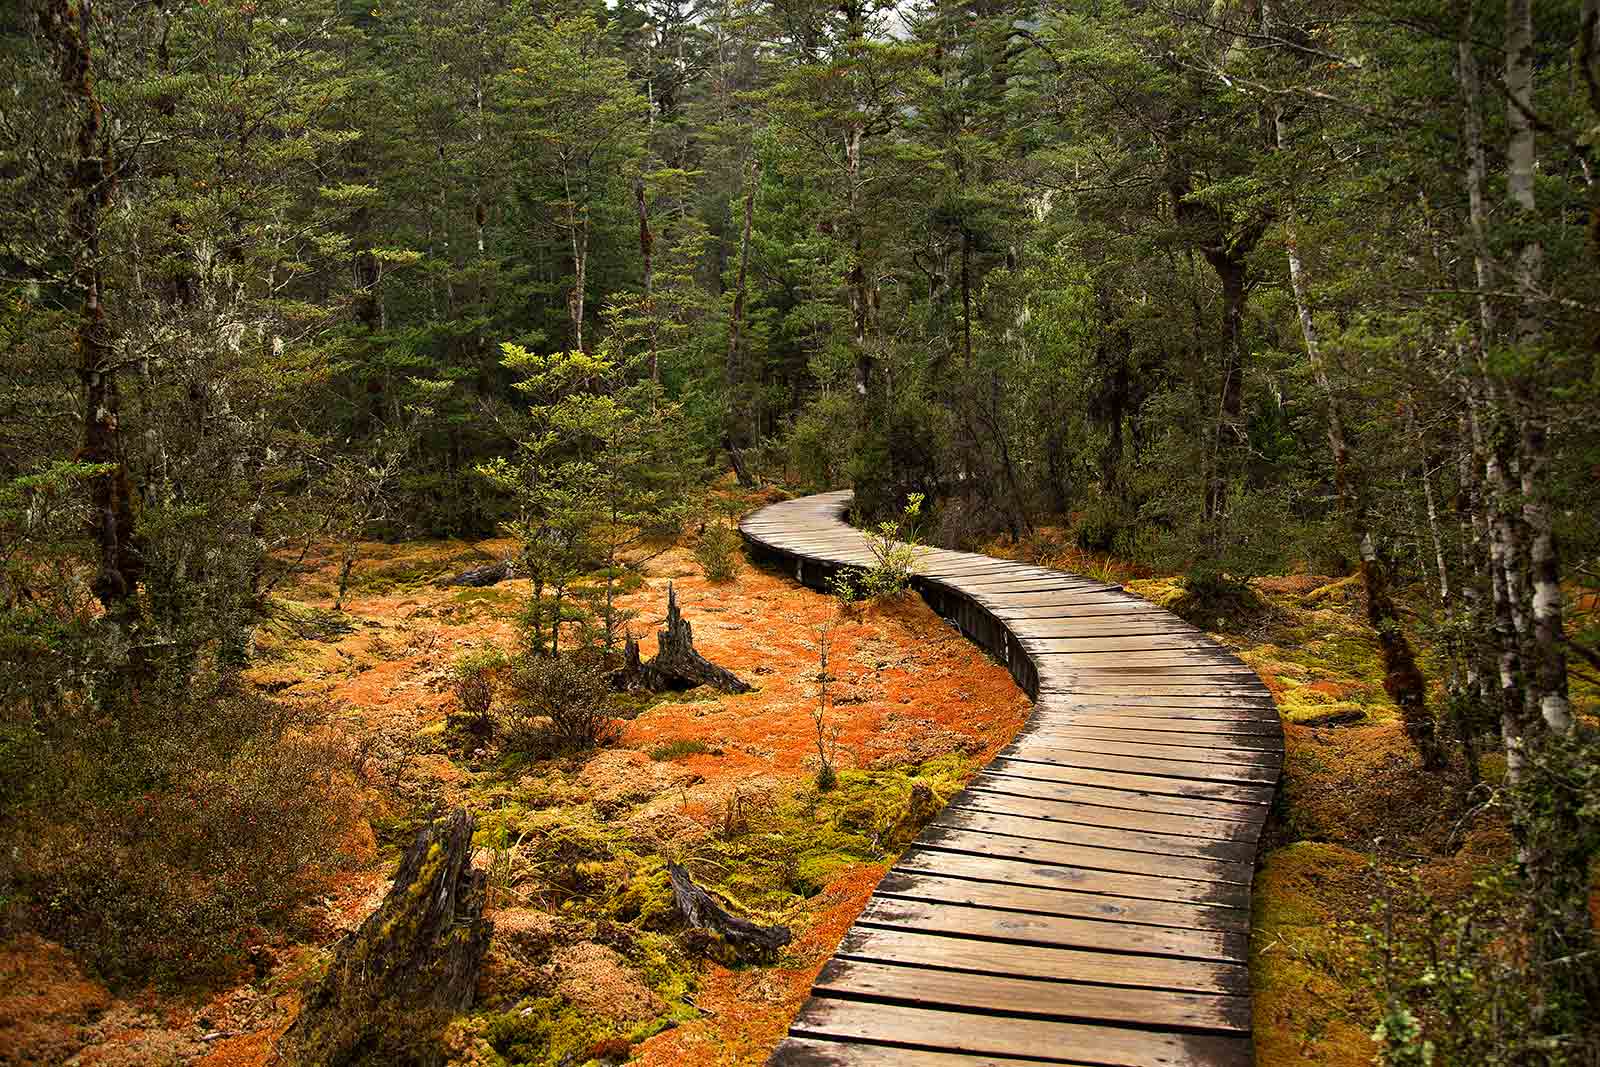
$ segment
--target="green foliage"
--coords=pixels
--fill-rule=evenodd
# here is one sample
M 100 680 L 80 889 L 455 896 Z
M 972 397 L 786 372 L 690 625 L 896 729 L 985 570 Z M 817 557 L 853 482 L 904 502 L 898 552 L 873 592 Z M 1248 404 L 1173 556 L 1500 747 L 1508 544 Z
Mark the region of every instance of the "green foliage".
M 1554 1065 L 1587 1063 L 1600 1045 L 1600 1035 L 1577 1003 L 1551 1004 L 1550 995 L 1575 988 L 1540 972 L 1506 931 L 1524 929 L 1525 901 L 1515 873 L 1503 872 L 1481 880 L 1466 900 L 1442 906 L 1417 885 L 1386 886 L 1386 895 L 1375 904 L 1376 921 L 1368 936 L 1385 1009 L 1373 1033 L 1380 1063 L 1401 1067 L 1470 1063 L 1492 1066 L 1535 1063 Z
M 0 735 L 6 755 L 20 757 L 8 776 L 0 883 L 14 889 L 23 916 L 36 928 L 82 954 L 100 973 L 121 982 L 214 980 L 234 973 L 265 926 L 284 923 L 293 907 L 322 885 L 337 843 L 354 814 L 343 757 L 333 739 L 313 740 L 320 716 L 312 710 L 222 686 L 185 697 L 172 694 L 160 707 L 124 708 L 115 720 L 78 707 L 51 723 L 9 724 Z
M 737 573 L 741 555 L 742 539 L 736 527 L 726 522 L 717 521 L 707 523 L 695 543 L 694 555 L 707 579 L 713 582 L 726 582 L 732 580 Z
M 616 742 L 620 731 L 611 709 L 609 676 L 602 662 L 592 653 L 582 651 L 563 654 L 529 654 L 514 665 L 508 682 L 510 706 L 499 722 L 503 748 L 509 752 L 540 758 L 594 748 Z
M 704 740 L 696 738 L 677 738 L 652 747 L 649 751 L 650 758 L 657 761 L 670 761 L 688 756 L 711 753 L 715 754 L 720 751 Z
M 452 690 L 468 731 L 477 741 L 485 741 L 492 734 L 494 726 L 491 711 L 494 699 L 496 680 L 509 664 L 504 654 L 494 649 L 469 654 L 459 658 L 452 668 L 450 677 Z
M 916 550 L 919 543 L 916 524 L 925 498 L 922 493 L 912 493 L 898 520 L 885 521 L 866 531 L 869 547 L 874 559 L 873 564 L 865 569 L 844 569 L 828 578 L 829 590 L 844 604 L 895 596 L 909 589 L 915 574 Z
M 685 436 L 691 431 L 676 406 L 664 400 L 654 382 L 636 377 L 639 365 L 608 346 L 597 353 L 578 351 L 539 354 L 507 341 L 502 347 L 504 365 L 519 376 L 515 387 L 530 400 L 515 455 L 497 457 L 478 466 L 478 474 L 511 499 L 515 514 L 502 527 L 521 544 L 520 566 L 532 581 L 532 594 L 525 620 L 529 650 L 559 652 L 563 627 L 585 602 L 569 596 L 581 577 L 597 570 L 602 585 L 588 600 L 595 604 L 601 650 L 610 655 L 618 648 L 624 619 L 615 606 L 617 584 L 624 576 L 625 554 L 648 539 L 677 531 L 689 506 L 689 485 L 697 471 Z

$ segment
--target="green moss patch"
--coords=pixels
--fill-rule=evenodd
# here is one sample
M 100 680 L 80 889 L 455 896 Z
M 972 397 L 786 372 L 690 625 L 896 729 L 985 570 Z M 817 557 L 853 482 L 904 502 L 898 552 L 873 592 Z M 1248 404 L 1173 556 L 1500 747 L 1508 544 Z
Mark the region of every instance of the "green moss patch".
M 1377 1008 L 1367 976 L 1369 960 L 1362 925 L 1368 920 L 1369 866 L 1365 855 L 1335 845 L 1304 841 L 1271 852 L 1259 868 L 1253 887 L 1251 978 L 1255 1001 L 1255 1042 L 1258 1062 L 1265 1064 L 1309 1063 L 1327 1065 L 1371 1064 L 1375 1048 L 1368 1035 Z

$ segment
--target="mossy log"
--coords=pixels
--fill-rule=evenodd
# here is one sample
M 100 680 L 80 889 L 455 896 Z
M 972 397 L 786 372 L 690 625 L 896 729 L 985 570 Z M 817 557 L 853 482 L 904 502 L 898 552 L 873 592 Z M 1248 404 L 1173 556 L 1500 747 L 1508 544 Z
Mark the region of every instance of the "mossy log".
M 674 588 L 669 584 L 667 626 L 658 632 L 658 653 L 650 662 L 641 663 L 638 642 L 630 635 L 625 644 L 625 663 L 620 676 L 621 686 L 629 690 L 644 689 L 653 692 L 688 689 L 705 684 L 726 693 L 750 692 L 752 687 L 727 670 L 704 658 L 693 646 L 692 627 L 679 610 Z
M 792 935 L 788 927 L 780 925 L 765 927 L 731 913 L 714 899 L 707 891 L 695 883 L 685 868 L 669 861 L 668 872 L 676 907 L 691 928 L 710 932 L 741 961 L 758 962 L 770 959 L 778 949 L 790 943 Z
M 402 860 L 393 885 L 382 904 L 338 950 L 327 974 L 311 993 L 279 1045 L 287 1063 L 307 1067 L 354 1067 L 366 1064 L 435 1067 L 445 1061 L 438 1034 L 449 1019 L 470 1007 L 480 965 L 490 940 L 491 923 L 483 917 L 488 877 L 471 867 L 473 816 L 461 809 L 421 830 Z
M 471 567 L 457 575 L 441 580 L 438 584 L 442 586 L 457 586 L 480 587 L 492 586 L 513 576 L 514 570 L 511 560 L 500 561 Z

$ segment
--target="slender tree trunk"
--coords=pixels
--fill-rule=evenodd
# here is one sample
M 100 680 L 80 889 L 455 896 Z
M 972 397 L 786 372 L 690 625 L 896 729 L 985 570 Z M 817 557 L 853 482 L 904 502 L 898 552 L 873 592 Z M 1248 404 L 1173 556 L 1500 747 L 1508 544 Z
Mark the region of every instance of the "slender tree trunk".
M 659 384 L 660 378 L 659 374 L 657 344 L 657 329 L 653 300 L 654 263 L 653 249 L 654 239 L 650 226 L 644 178 L 642 174 L 635 177 L 633 187 L 635 206 L 639 224 L 639 239 L 642 270 L 643 310 L 648 324 L 649 338 L 649 367 L 652 382 Z
M 1514 786 L 1520 779 L 1525 759 L 1523 749 L 1524 719 L 1520 688 L 1522 667 L 1516 617 L 1520 600 L 1520 565 L 1515 555 L 1514 525 L 1502 503 L 1508 490 L 1498 452 L 1483 424 L 1490 421 L 1480 389 L 1472 388 L 1467 399 L 1475 457 L 1483 476 L 1482 506 L 1484 510 L 1483 526 L 1487 542 L 1494 623 L 1501 726 L 1507 761 L 1507 780 Z
M 1235 443 L 1242 430 L 1243 373 L 1245 357 L 1243 346 L 1243 326 L 1246 302 L 1246 268 L 1242 259 L 1226 254 L 1208 256 L 1221 281 L 1224 301 L 1224 361 L 1217 415 L 1212 434 L 1212 466 L 1205 496 L 1205 514 L 1208 519 L 1219 520 L 1226 514 L 1227 480 L 1232 468 L 1226 457 L 1236 451 Z
M 1400 709 L 1406 732 L 1426 769 L 1439 769 L 1446 765 L 1432 715 L 1426 703 L 1426 684 L 1404 630 L 1390 590 L 1392 566 L 1380 553 L 1370 527 L 1365 483 L 1351 476 L 1350 450 L 1338 398 L 1329 377 L 1308 294 L 1305 272 L 1297 241 L 1297 213 L 1292 192 L 1285 213 L 1285 241 L 1292 289 L 1304 342 L 1314 378 L 1325 395 L 1328 409 L 1328 438 L 1334 461 L 1335 479 L 1341 503 L 1350 516 L 1359 547 L 1361 579 L 1366 596 L 1368 620 L 1378 640 L 1385 667 L 1385 689 Z M 1274 135 L 1278 151 L 1286 151 L 1286 132 L 1280 110 L 1273 108 Z
M 755 201 L 760 175 L 760 162 L 752 157 L 747 164 L 742 231 L 729 329 L 729 338 L 724 374 L 729 403 L 728 447 L 740 484 L 750 488 L 755 484 L 743 460 L 743 450 L 751 441 L 744 396 L 743 365 L 740 343 L 747 296 L 747 279 L 749 252 L 752 235 Z
M 78 460 L 105 468 L 87 479 L 92 507 L 90 525 L 100 558 L 92 589 L 110 618 L 122 620 L 132 613 L 143 560 L 135 523 L 120 421 L 120 390 L 114 338 L 106 316 L 102 252 L 102 221 L 114 194 L 117 168 L 96 87 L 91 35 L 95 17 L 91 0 L 49 0 L 39 13 L 42 35 L 56 54 L 61 88 L 75 121 L 73 155 L 66 161 L 71 284 L 80 303 L 74 332 L 84 413 L 83 436 Z
M 572 327 L 575 351 L 584 351 L 584 333 L 587 262 L 589 241 L 588 225 L 586 216 L 583 221 L 574 225 L 571 237 L 574 260 L 574 284 L 569 296 L 569 314 Z
M 971 255 L 971 236 L 964 224 L 961 231 L 961 264 L 960 268 L 962 299 L 962 328 L 965 363 L 970 367 L 973 361 L 970 263 Z
M 856 389 L 861 396 L 867 395 L 873 360 L 867 343 L 868 305 L 867 282 L 864 261 L 863 229 L 860 217 L 860 173 L 862 144 L 865 132 L 859 122 L 852 122 L 846 134 L 846 178 L 848 189 L 848 224 L 852 239 L 850 268 L 847 274 L 847 291 L 852 320 L 852 339 L 857 354 Z
M 567 199 L 569 244 L 573 259 L 574 284 L 568 295 L 568 307 L 575 351 L 584 351 L 584 329 L 587 263 L 590 236 L 587 197 L 581 206 L 574 197 L 573 182 L 570 162 L 563 159 L 563 182 Z M 587 181 L 583 186 L 587 193 Z
M 1522 519 L 1528 535 L 1528 560 L 1532 590 L 1531 647 L 1534 661 L 1525 677 L 1529 699 L 1552 732 L 1568 733 L 1573 723 L 1567 691 L 1559 553 L 1547 493 L 1548 434 L 1542 399 L 1532 388 L 1539 372 L 1536 359 L 1527 360 L 1531 366 L 1512 397 L 1519 428 L 1518 455 Z M 1535 132 L 1531 115 L 1534 38 L 1531 0 L 1507 0 L 1505 82 L 1509 136 L 1507 151 L 1507 194 L 1525 233 L 1531 228 L 1537 213 L 1535 186 L 1537 165 Z M 1514 343 L 1529 357 L 1542 345 L 1542 318 L 1539 288 L 1542 279 L 1544 254 L 1540 240 L 1524 239 L 1517 254 L 1516 283 L 1518 298 Z

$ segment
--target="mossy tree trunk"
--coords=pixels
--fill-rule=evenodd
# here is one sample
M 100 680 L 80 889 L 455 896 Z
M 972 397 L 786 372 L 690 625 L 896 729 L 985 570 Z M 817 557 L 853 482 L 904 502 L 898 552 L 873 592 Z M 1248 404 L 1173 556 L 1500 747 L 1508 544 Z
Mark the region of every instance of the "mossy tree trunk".
M 445 1060 L 438 1036 L 446 1022 L 471 1006 L 478 971 L 490 938 L 491 924 L 483 916 L 488 876 L 471 868 L 473 816 L 461 809 L 421 830 L 404 856 L 386 900 L 339 949 L 326 976 L 308 996 L 300 1014 L 283 1037 L 279 1051 L 296 1067 L 352 1067 L 370 1064 L 403 1067 L 435 1067 Z

